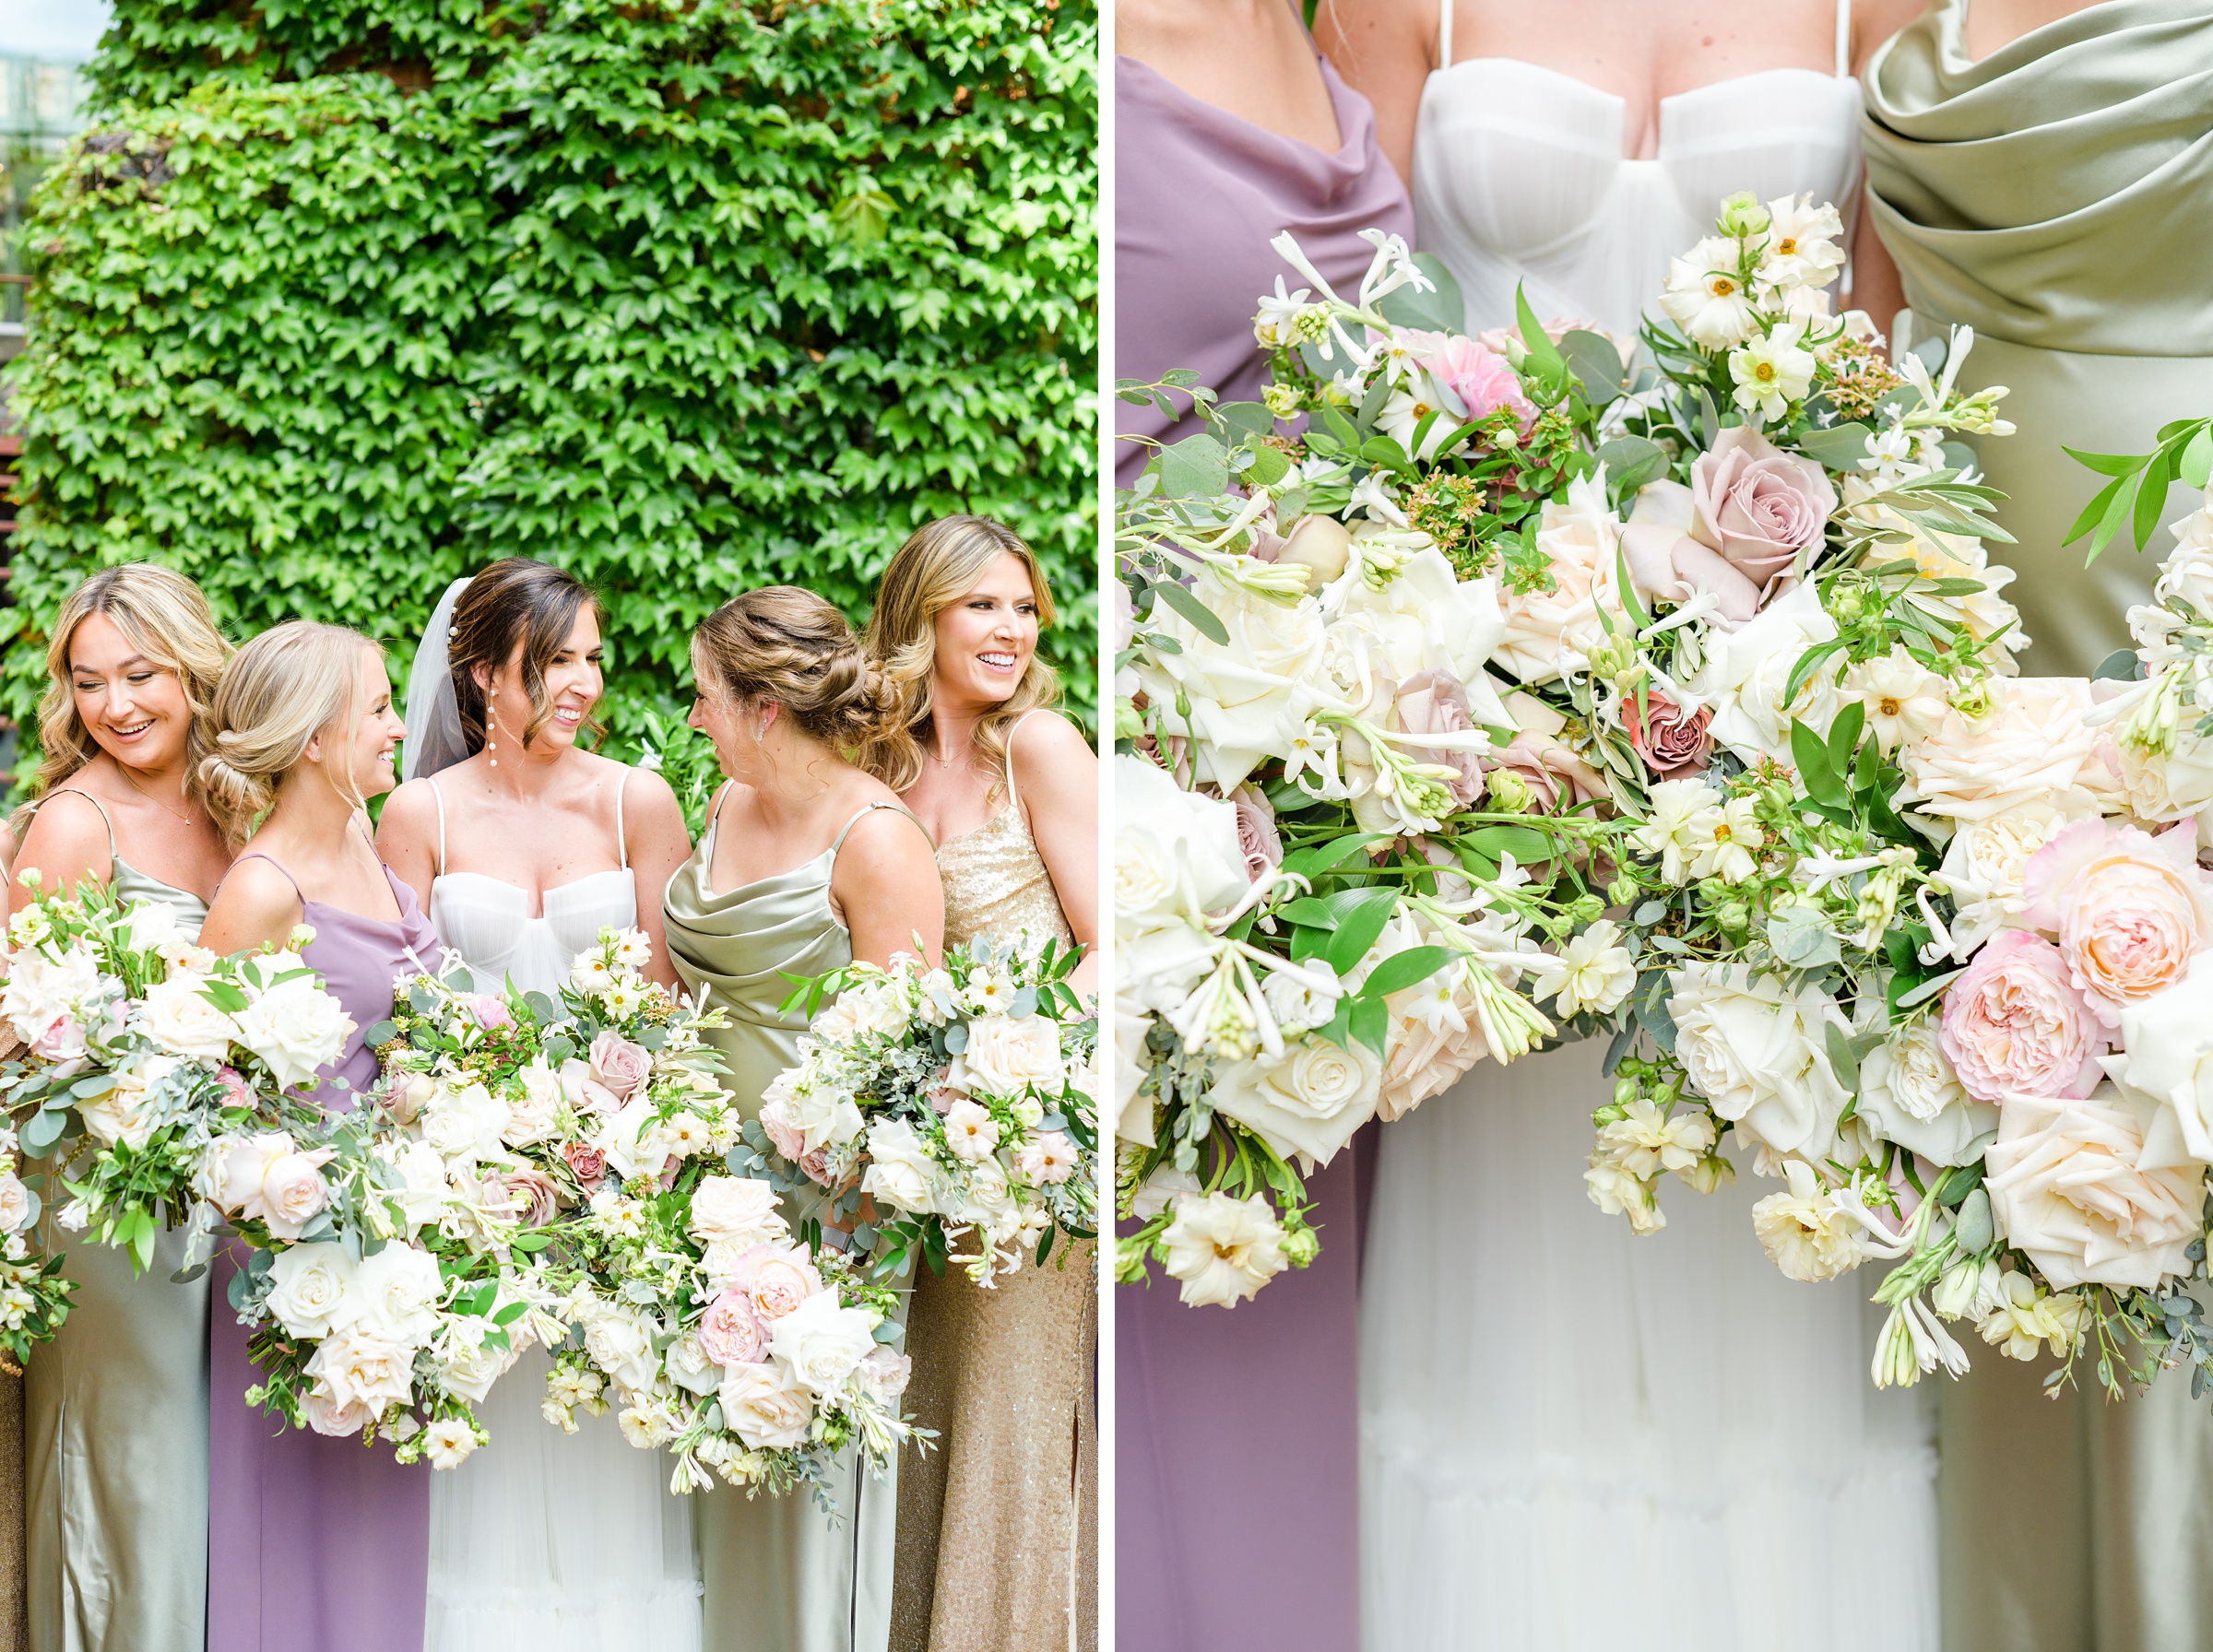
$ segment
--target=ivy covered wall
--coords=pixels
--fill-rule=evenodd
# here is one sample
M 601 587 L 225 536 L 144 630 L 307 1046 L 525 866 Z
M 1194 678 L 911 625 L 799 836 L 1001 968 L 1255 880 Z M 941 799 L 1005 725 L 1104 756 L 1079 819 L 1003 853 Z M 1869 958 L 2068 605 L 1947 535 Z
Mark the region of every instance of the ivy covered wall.
M 169 561 L 199 579 L 237 636 L 296 614 L 352 623 L 405 653 L 448 579 L 510 552 L 561 561 L 609 599 L 609 714 L 623 737 L 689 691 L 686 638 L 698 619 L 742 588 L 781 581 L 818 589 L 858 618 L 885 560 L 917 523 L 958 509 L 1005 518 L 1045 556 L 1063 613 L 1046 647 L 1089 717 L 1095 649 L 1095 6 L 1072 0 L 657 0 L 513 5 L 478 0 L 123 0 L 93 70 L 101 117 L 38 197 L 29 349 L 8 371 L 11 407 L 26 431 L 2 712 L 26 722 L 41 686 L 44 626 L 69 586 L 93 566 L 136 558 Z

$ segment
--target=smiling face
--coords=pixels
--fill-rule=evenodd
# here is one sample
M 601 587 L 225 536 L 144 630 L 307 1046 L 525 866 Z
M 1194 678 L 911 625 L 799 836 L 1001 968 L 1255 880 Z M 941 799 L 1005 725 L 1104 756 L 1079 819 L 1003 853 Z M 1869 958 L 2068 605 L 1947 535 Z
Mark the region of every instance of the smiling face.
M 763 722 L 774 714 L 772 707 L 748 703 L 728 692 L 713 677 L 694 653 L 694 673 L 698 690 L 687 723 L 708 737 L 715 749 L 721 773 L 728 778 L 748 784 L 758 784 L 764 766 L 761 741 L 755 736 Z
M 351 800 L 364 801 L 390 791 L 396 785 L 395 749 L 407 732 L 395 703 L 387 668 L 380 652 L 368 648 L 361 668 L 361 689 L 350 709 L 312 743 L 307 756 L 323 764 L 334 785 Z
M 587 602 L 579 608 L 568 633 L 543 667 L 544 693 L 551 714 L 530 738 L 530 750 L 556 755 L 574 746 L 579 734 L 604 692 L 604 651 L 597 610 Z M 520 749 L 523 734 L 536 714 L 525 682 L 524 643 L 519 643 L 497 677 L 479 676 L 479 686 L 486 688 L 493 740 Z
M 933 700 L 947 706 L 991 706 L 1006 702 L 1021 685 L 1035 651 L 1039 629 L 1038 606 L 1027 567 L 1015 554 L 1004 553 L 995 558 L 971 590 L 940 611 L 935 620 L 935 653 L 931 669 Z
M 140 772 L 161 773 L 183 761 L 192 716 L 189 700 L 177 671 L 146 658 L 107 615 L 95 611 L 79 623 L 69 642 L 68 661 L 76 713 L 98 746 L 117 762 Z

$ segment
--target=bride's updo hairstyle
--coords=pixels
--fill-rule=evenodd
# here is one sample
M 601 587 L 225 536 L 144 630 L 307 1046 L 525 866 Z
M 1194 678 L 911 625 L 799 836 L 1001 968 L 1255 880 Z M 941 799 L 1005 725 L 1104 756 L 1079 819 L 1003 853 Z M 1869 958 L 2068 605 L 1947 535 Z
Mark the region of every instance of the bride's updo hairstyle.
M 185 749 L 187 794 L 196 796 L 198 764 L 212 748 L 216 688 L 231 650 L 219 631 L 204 593 L 190 579 L 164 566 L 132 562 L 102 570 L 84 581 L 65 600 L 53 624 L 48 654 L 49 684 L 39 709 L 40 743 L 44 756 L 31 791 L 40 796 L 77 772 L 101 749 L 77 713 L 68 654 L 79 627 L 96 613 L 109 620 L 144 660 L 176 675 L 191 710 Z
M 959 513 L 933 520 L 915 531 L 895 554 L 882 577 L 867 634 L 868 650 L 882 667 L 898 701 L 899 715 L 890 735 L 865 753 L 861 764 L 897 793 L 909 789 L 922 773 L 921 740 L 931 729 L 931 689 L 938 615 L 971 592 L 999 556 L 1012 555 L 1022 562 L 1029 576 L 1041 635 L 1055 622 L 1055 608 L 1042 567 L 1031 548 L 1005 525 L 986 517 Z M 1061 688 L 1054 670 L 1035 655 L 1010 697 L 977 721 L 972 738 L 994 773 L 993 796 L 1002 787 L 1009 730 L 1025 713 L 1058 702 Z
M 215 696 L 213 751 L 200 764 L 199 776 L 211 817 L 233 851 L 243 845 L 260 817 L 274 804 L 278 782 L 302 759 L 311 741 L 356 710 L 370 662 L 382 655 L 376 644 L 349 628 L 297 620 L 273 627 L 243 645 L 227 666 Z
M 883 739 L 897 717 L 895 698 L 880 669 L 866 655 L 842 612 L 817 594 L 787 585 L 750 590 L 712 613 L 695 631 L 692 646 L 694 675 L 703 689 L 711 688 L 740 701 L 768 701 L 781 706 L 800 731 L 842 753 L 862 749 Z
M 482 667 L 491 677 L 503 671 L 520 646 L 523 685 L 532 710 L 520 737 L 526 749 L 552 718 L 553 707 L 546 690 L 545 670 L 565 643 L 580 612 L 587 607 L 601 613 L 597 597 L 585 584 L 562 569 L 530 559 L 512 556 L 491 564 L 471 578 L 453 609 L 447 655 L 456 704 L 468 753 L 482 751 L 488 737 L 487 693 L 476 681 L 474 670 Z M 579 733 L 600 734 L 604 726 L 589 716 Z

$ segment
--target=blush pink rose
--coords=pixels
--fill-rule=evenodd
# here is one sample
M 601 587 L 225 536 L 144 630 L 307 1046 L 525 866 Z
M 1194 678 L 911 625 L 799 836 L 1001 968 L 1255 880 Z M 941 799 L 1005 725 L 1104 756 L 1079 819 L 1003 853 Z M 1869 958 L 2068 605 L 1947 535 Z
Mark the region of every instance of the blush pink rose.
M 1748 427 L 1737 426 L 1720 431 L 1711 449 L 1692 463 L 1692 539 L 1721 557 L 1757 594 L 1756 607 L 1772 595 L 1799 550 L 1818 542 L 1839 500 L 1824 468 L 1809 459 L 1785 454 Z
M 585 1142 L 573 1140 L 563 1144 L 562 1150 L 566 1162 L 580 1183 L 588 1188 L 598 1183 L 606 1174 L 605 1156 L 602 1149 Z
M 1995 1103 L 2008 1092 L 2040 1096 L 2087 1097 L 2101 1076 L 2095 1058 L 2106 1046 L 2095 1014 L 2073 983 L 2061 949 L 2027 930 L 2006 930 L 1987 945 L 1947 992 L 1937 1040 L 1965 1090 L 1979 1100 Z
M 2088 819 L 2065 827 L 2030 857 L 2024 871 L 2025 922 L 2055 934 L 2073 982 L 2104 1026 L 2117 1027 L 2122 1009 L 2172 985 L 2187 973 L 2191 959 L 2213 938 L 2213 899 L 2196 865 L 2195 826 L 2154 836 L 2139 830 Z
M 1689 778 L 1708 767 L 1713 743 L 1708 729 L 1712 713 L 1705 708 L 1686 715 L 1671 697 L 1656 691 L 1646 691 L 1641 715 L 1635 694 L 1623 697 L 1621 716 L 1636 755 L 1656 780 Z
M 708 1359 L 718 1366 L 762 1363 L 767 1356 L 768 1336 L 747 1292 L 732 1288 L 720 1293 L 705 1311 L 698 1333 L 701 1345 Z
M 784 1102 L 779 1097 L 764 1103 L 758 1116 L 758 1121 L 780 1156 L 796 1162 L 802 1159 L 807 1150 L 803 1132 L 793 1124 Z
M 1394 702 L 1400 729 L 1411 735 L 1467 734 L 1475 728 L 1464 685 L 1449 672 L 1432 668 L 1411 675 L 1397 689 Z M 1408 747 L 1405 754 L 1415 761 L 1437 763 L 1455 769 L 1457 777 L 1447 785 L 1461 807 L 1472 806 L 1482 794 L 1482 763 L 1478 753 L 1465 750 Z
M 600 1032 L 593 1041 L 588 1053 L 590 1077 L 621 1101 L 628 1102 L 647 1080 L 653 1061 L 650 1053 L 610 1030 Z
M 745 1293 L 759 1319 L 764 1323 L 779 1319 L 824 1288 L 820 1275 L 811 1263 L 805 1245 L 780 1246 L 763 1243 L 746 1249 L 731 1268 L 729 1290 Z
M 1415 336 L 1428 346 L 1418 364 L 1462 403 L 1467 421 L 1478 420 L 1502 408 L 1509 410 L 1524 432 L 1534 425 L 1536 410 L 1524 393 L 1518 376 L 1508 360 L 1475 339 L 1456 336 L 1424 334 Z
M 377 1413 L 357 1398 L 340 1403 L 333 1394 L 318 1386 L 308 1393 L 302 1401 L 303 1413 L 313 1432 L 328 1436 L 358 1435 L 377 1421 Z

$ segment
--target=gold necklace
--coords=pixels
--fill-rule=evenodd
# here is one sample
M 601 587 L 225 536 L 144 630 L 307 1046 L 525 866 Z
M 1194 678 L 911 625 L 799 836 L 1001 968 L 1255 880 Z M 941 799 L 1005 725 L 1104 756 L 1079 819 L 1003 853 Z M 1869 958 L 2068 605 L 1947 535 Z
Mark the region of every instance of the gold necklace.
M 180 813 L 163 803 L 142 786 L 133 778 L 128 766 L 117 762 L 116 767 L 127 784 L 144 798 L 189 827 L 195 823 L 195 817 L 191 812 Z

